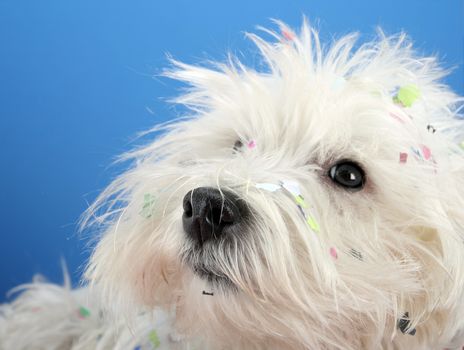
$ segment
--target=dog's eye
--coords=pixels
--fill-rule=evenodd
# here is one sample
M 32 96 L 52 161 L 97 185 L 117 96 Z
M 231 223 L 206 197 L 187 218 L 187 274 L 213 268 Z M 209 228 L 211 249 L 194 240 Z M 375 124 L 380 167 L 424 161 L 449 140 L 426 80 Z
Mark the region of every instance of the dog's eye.
M 243 143 L 239 140 L 238 140 L 234 143 L 233 150 L 237 152 L 240 151 L 243 146 Z
M 365 174 L 362 168 L 357 164 L 349 160 L 342 160 L 333 165 L 330 169 L 328 174 L 331 179 L 337 184 L 348 189 L 357 191 L 362 189 L 365 183 Z

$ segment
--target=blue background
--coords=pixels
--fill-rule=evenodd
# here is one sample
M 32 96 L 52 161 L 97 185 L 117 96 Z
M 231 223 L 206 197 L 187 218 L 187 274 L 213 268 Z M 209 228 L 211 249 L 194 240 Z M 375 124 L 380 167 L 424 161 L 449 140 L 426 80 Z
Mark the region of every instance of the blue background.
M 62 280 L 60 257 L 64 257 L 76 283 L 89 252 L 82 237 L 77 234 L 77 219 L 96 195 L 121 170 L 110 166 L 116 155 L 128 149 L 135 134 L 157 123 L 177 116 L 183 110 L 168 105 L 164 99 L 175 96 L 178 83 L 154 76 L 168 65 L 166 53 L 172 54 L 175 58 L 191 63 L 212 59 L 224 59 L 228 50 L 240 56 L 247 64 L 256 60 L 256 51 L 244 38 L 244 31 L 254 31 L 256 25 L 273 26 L 268 18 L 279 18 L 294 26 L 300 26 L 303 13 L 316 22 L 325 38 L 358 30 L 370 38 L 378 24 L 391 34 L 404 29 L 412 36 L 420 52 L 431 54 L 437 53 L 446 67 L 458 67 L 447 81 L 460 95 L 464 93 L 463 72 L 463 2 L 458 0 L 434 1 L 414 0 L 386 1 L 356 0 L 324 1 L 320 0 L 252 1 L 239 0 L 229 1 L 158 1 L 46 0 L 42 1 L 0 0 L 0 187 L 0 300 L 4 300 L 6 291 L 14 286 L 31 280 L 34 273 L 42 273 L 57 283 Z

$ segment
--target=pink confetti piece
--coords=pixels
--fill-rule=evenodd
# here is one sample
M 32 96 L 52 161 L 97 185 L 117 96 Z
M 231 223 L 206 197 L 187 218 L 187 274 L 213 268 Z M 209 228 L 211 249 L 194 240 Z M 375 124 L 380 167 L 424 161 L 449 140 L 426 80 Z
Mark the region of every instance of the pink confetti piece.
M 408 158 L 408 154 L 404 152 L 400 152 L 400 156 L 399 159 L 401 164 L 405 164 L 406 163 Z
M 428 147 L 424 145 L 420 145 L 422 153 L 423 156 L 425 160 L 429 160 L 430 159 L 432 154 L 431 153 L 430 147 L 429 149 Z
M 256 143 L 255 140 L 251 140 L 247 143 L 247 147 L 250 149 L 254 149 L 256 147 Z
M 336 249 L 333 247 L 331 247 L 329 251 L 331 256 L 335 259 L 338 259 L 338 255 Z
M 282 34 L 285 39 L 289 41 L 291 41 L 295 38 L 295 34 L 289 30 L 284 28 L 283 30 L 282 28 Z
M 404 124 L 405 122 L 401 117 L 394 113 L 390 112 L 389 115 L 394 119 Z

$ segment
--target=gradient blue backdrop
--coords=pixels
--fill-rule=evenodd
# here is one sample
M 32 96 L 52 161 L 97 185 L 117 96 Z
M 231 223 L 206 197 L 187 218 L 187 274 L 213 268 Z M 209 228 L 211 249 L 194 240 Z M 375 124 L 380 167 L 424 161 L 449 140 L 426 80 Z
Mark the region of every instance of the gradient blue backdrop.
M 417 0 L 353 1 L 292 0 L 280 1 L 217 1 L 168 1 L 146 0 L 131 1 L 73 0 L 0 0 L 0 187 L 0 301 L 4 299 L 6 291 L 16 285 L 29 281 L 34 273 L 40 273 L 57 282 L 61 282 L 60 257 L 65 257 L 75 282 L 79 279 L 81 268 L 88 255 L 83 241 L 76 233 L 76 222 L 80 214 L 119 170 L 109 166 L 116 155 L 127 149 L 135 133 L 177 115 L 181 111 L 166 104 L 162 98 L 173 97 L 179 84 L 152 76 L 167 65 L 166 52 L 189 63 L 207 59 L 224 59 L 227 49 L 239 55 L 251 49 L 251 54 L 243 61 L 253 64 L 257 53 L 244 38 L 243 31 L 253 31 L 256 24 L 271 26 L 269 18 L 280 18 L 294 26 L 299 26 L 304 13 L 314 22 L 318 18 L 322 36 L 328 38 L 355 30 L 371 36 L 376 25 L 380 25 L 390 34 L 404 29 L 413 37 L 420 51 L 429 54 L 438 53 L 446 67 L 458 67 L 447 81 L 457 92 L 464 94 L 463 73 L 463 2 L 458 0 L 434 1 Z

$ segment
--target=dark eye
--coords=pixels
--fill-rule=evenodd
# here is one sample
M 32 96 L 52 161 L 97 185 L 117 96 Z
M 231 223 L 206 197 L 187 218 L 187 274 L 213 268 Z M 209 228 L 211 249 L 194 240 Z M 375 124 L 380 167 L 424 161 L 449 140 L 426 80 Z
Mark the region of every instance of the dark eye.
M 357 164 L 349 160 L 342 160 L 337 163 L 331 167 L 328 174 L 331 179 L 337 184 L 348 189 L 357 191 L 362 189 L 365 183 L 365 174 L 362 168 Z

